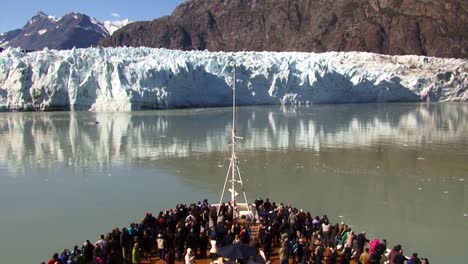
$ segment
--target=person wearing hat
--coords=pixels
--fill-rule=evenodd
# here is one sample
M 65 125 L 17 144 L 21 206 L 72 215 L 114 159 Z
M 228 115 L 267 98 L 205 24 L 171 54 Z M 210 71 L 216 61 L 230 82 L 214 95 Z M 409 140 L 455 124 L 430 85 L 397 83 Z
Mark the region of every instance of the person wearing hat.
M 158 234 L 157 241 L 156 239 L 158 250 L 158 255 L 160 259 L 160 260 L 164 260 L 165 258 L 166 241 L 165 240 L 163 234 L 159 233 L 161 234 Z
M 314 243 L 315 247 L 314 254 L 314 263 L 322 263 L 323 256 L 324 250 L 324 249 L 320 240 L 316 240 Z

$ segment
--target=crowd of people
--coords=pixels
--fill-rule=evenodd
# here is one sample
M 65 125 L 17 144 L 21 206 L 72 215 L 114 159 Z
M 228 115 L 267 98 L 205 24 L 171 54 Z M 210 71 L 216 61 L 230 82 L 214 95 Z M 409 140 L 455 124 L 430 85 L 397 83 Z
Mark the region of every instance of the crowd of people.
M 248 261 L 255 263 L 270 263 L 274 249 L 278 249 L 280 263 L 309 263 L 378 264 L 382 263 L 399 264 L 429 264 L 427 259 L 418 257 L 417 253 L 413 253 L 410 258 L 405 257 L 401 245 L 395 245 L 390 251 L 385 240 L 374 239 L 370 241 L 363 232 L 357 233 L 345 224 L 331 224 L 327 215 L 313 217 L 310 213 L 289 205 L 278 204 L 258 198 L 255 202 L 255 219 L 240 219 L 237 214 L 236 206 L 229 203 L 223 204 L 218 207 L 210 206 L 207 200 L 188 205 L 178 204 L 176 208 L 162 211 L 156 216 L 147 212 L 139 223 L 130 223 L 129 227 L 114 228 L 111 232 L 101 236 L 93 243 L 87 239 L 81 246 L 75 245 L 72 250 L 64 249 L 60 254 L 56 252 L 46 264 L 125 264 L 129 263 L 138 264 L 144 260 L 148 261 L 156 256 L 158 260 L 171 264 L 177 261 L 189 264 L 195 263 L 196 259 L 210 259 L 217 263 L 219 249 L 230 244 L 242 243 L 247 244 L 256 249 L 259 254 Z M 251 232 L 255 226 L 255 235 Z

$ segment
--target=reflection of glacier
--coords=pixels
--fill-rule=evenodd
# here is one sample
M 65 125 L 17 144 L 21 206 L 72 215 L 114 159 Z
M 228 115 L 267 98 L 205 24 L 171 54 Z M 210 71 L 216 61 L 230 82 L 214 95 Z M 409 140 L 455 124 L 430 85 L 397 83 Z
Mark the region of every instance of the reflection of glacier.
M 311 53 L 297 53 L 247 52 L 231 53 L 199 51 L 187 52 L 160 49 L 138 48 L 91 48 L 62 51 L 46 50 L 25 54 L 18 49 L 8 49 L 0 54 L 0 110 L 35 110 L 58 109 L 125 110 L 194 107 L 226 106 L 230 104 L 231 64 L 235 61 L 238 71 L 238 100 L 240 105 L 334 103 L 441 101 L 468 101 L 468 68 L 466 60 L 434 58 L 418 56 L 389 56 L 356 52 L 342 53 L 332 52 L 319 54 Z
M 5 113 L 0 116 L 0 160 L 11 170 L 30 166 L 48 168 L 56 166 L 62 166 L 74 168 L 99 168 L 139 161 L 178 157 L 187 157 L 201 153 L 226 151 L 227 145 L 226 137 L 231 126 L 229 109 L 205 109 L 194 111 L 182 110 L 115 113 L 68 112 L 42 113 Z M 240 144 L 241 150 L 304 148 L 319 151 L 322 147 L 337 148 L 363 147 L 390 142 L 397 145 L 417 145 L 433 141 L 464 142 L 468 141 L 468 104 L 397 104 L 343 105 L 287 108 L 271 107 L 249 107 L 239 108 L 238 134 L 245 138 Z M 96 125 L 84 125 L 90 121 L 98 121 Z

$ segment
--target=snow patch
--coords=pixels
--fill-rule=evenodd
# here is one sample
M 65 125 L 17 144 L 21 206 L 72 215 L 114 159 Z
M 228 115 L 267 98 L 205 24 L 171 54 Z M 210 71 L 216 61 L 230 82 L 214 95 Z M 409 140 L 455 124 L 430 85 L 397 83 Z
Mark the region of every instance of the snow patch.
M 101 24 L 96 20 L 98 19 L 93 18 L 95 17 L 90 17 L 91 24 L 92 23 L 96 25 Z
M 106 27 L 95 18 L 94 17 L 90 17 L 90 19 L 91 23 L 92 23 L 98 26 L 104 34 L 102 35 L 107 35 L 107 34 L 111 35 L 111 34 Z
M 49 14 L 48 18 L 50 21 L 54 23 L 60 20 L 61 19 L 54 16 L 50 16 Z
M 104 21 L 104 27 L 105 27 L 107 32 L 111 35 L 116 31 L 121 28 L 125 26 L 130 23 L 129 19 L 123 19 L 125 20 L 109 21 L 110 20 Z
M 46 33 L 47 31 L 47 29 L 41 29 L 43 30 L 39 30 L 38 33 L 40 35 L 42 35 Z

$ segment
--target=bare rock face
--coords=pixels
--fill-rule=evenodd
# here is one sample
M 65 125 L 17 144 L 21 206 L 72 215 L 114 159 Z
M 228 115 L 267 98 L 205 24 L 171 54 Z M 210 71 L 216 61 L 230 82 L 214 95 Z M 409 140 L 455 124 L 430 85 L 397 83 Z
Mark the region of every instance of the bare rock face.
M 139 22 L 128 25 L 100 42 L 101 46 L 135 46 L 162 47 L 171 49 L 223 51 L 305 51 L 310 52 L 339 51 L 364 51 L 395 55 L 412 54 L 445 57 L 467 58 L 468 54 L 468 2 L 461 0 L 339 0 L 332 1 L 320 0 L 190 0 L 177 7 L 171 15 L 148 22 Z

